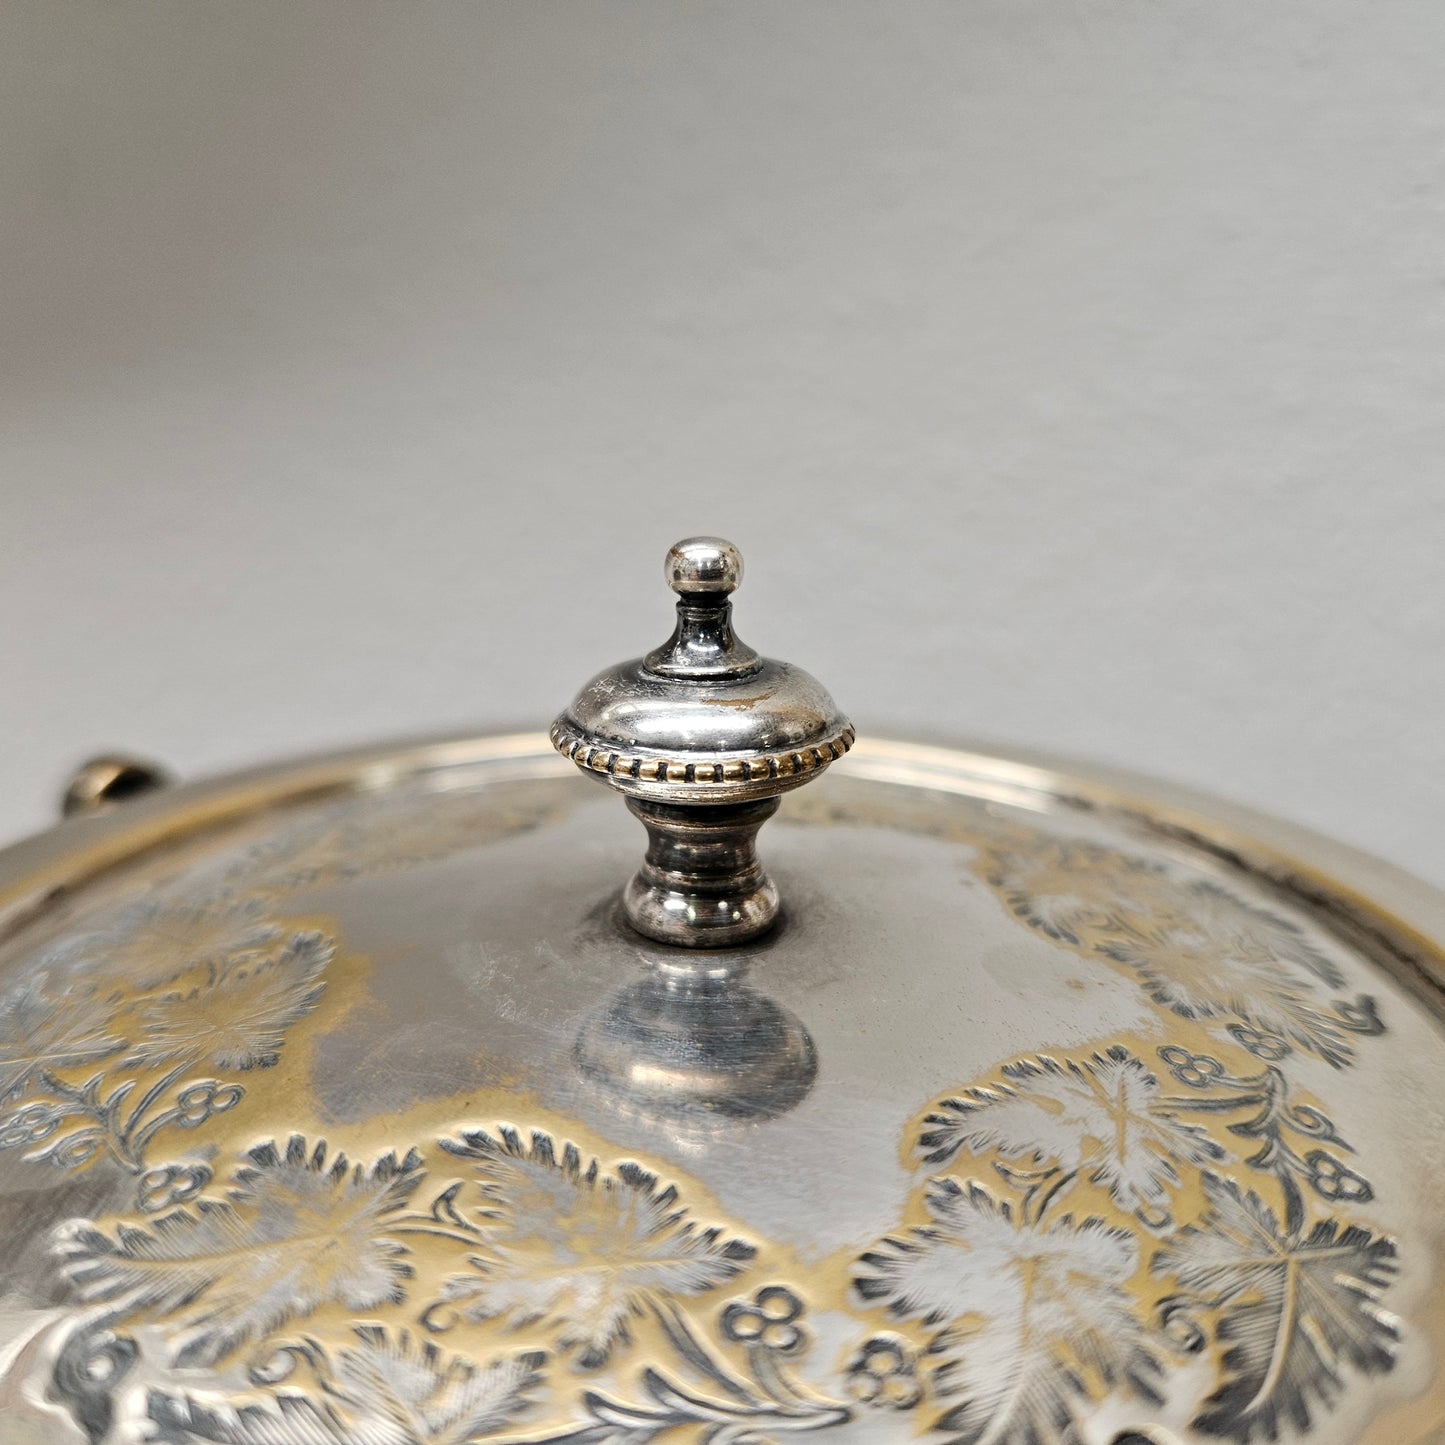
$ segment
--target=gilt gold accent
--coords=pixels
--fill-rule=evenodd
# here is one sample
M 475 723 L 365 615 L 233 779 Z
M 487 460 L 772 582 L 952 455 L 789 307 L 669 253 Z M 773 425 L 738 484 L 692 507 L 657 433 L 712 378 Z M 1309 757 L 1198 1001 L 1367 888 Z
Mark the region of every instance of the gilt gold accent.
M 8 1409 L 43 1400 L 59 1441 L 207 1445 L 470 1445 L 716 1445 L 815 1433 L 820 1441 L 1072 1442 L 1105 1411 L 1144 1422 L 1180 1377 L 1191 1381 L 1187 1439 L 1251 1442 L 1325 1433 L 1374 1382 L 1399 1380 L 1410 1350 L 1429 1355 L 1419 1318 L 1396 1315 L 1412 1256 L 1399 1181 L 1363 1161 L 1369 1143 L 1335 1105 L 1399 1037 L 1398 996 L 1360 994 L 1324 937 L 1211 873 L 1092 836 L 1070 816 L 1036 827 L 1010 806 L 954 812 L 958 888 L 1023 946 L 1125 993 L 1138 1005 L 1129 1025 L 1055 1047 L 1040 1038 L 901 1106 L 886 1138 L 897 1142 L 897 1180 L 856 1179 L 842 1134 L 824 1187 L 892 1189 L 887 1210 L 847 1248 L 819 1256 L 770 1236 L 697 1166 L 640 1146 L 620 1113 L 615 1137 L 491 1076 L 382 1114 L 319 1093 L 325 1047 L 376 1017 L 383 981 L 319 893 L 471 857 L 480 878 L 491 842 L 521 840 L 572 804 L 502 807 L 462 790 L 401 799 L 333 796 L 243 844 L 203 851 L 191 871 L 76 914 L 72 928 L 29 949 L 17 933 L 0 996 L 0 1164 L 52 1170 L 77 1212 L 48 1239 L 56 1312 L 6 1358 L 0 1394 Z M 974 939 L 958 936 L 959 998 L 968 1002 Z M 761 1129 L 816 1129 L 802 1109 Z M 508 764 L 549 774 L 534 745 Z M 215 828 L 215 804 L 185 803 Z
M 1201 1434 L 1239 1441 L 1275 1437 L 1287 1423 L 1305 1430 L 1333 1407 L 1347 1373 L 1388 1373 L 1396 1359 L 1401 1327 L 1382 1302 L 1398 1270 L 1396 1243 L 1349 1218 L 1351 1208 L 1374 1198 L 1371 1184 L 1345 1162 L 1352 1150 L 1317 1104 L 1295 1096 L 1278 1067 L 1233 1072 L 1240 1051 L 1195 1052 L 1180 1041 L 1147 1050 L 1131 1040 L 1079 1058 L 1043 1054 L 1004 1065 L 996 1076 L 938 1101 L 911 1134 L 920 1179 L 901 1228 L 860 1257 L 855 1279 L 858 1297 L 913 1334 L 917 1350 L 940 1363 L 933 1379 L 937 1430 L 956 1442 L 1064 1440 L 1077 1410 L 1121 1393 L 1145 1409 L 1158 1403 L 1165 1370 L 1195 1355 L 1215 1359 L 1215 1385 L 1197 1407 L 1194 1424 Z M 1195 1047 L 1213 1047 L 1196 1031 Z

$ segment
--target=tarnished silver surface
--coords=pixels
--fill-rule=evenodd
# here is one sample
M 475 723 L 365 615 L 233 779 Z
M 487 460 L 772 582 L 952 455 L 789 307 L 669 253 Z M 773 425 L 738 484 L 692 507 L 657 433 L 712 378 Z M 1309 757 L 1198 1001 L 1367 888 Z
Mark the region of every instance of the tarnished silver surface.
M 174 790 L 60 826 L 0 858 L 0 1439 L 50 1445 L 569 1442 L 950 1441 L 1064 1445 L 1279 1440 L 1381 1445 L 1436 1439 L 1445 1415 L 1439 1356 L 1445 1077 L 1440 994 L 1445 897 L 1377 862 L 1237 810 L 1115 775 L 943 749 L 866 742 L 810 790 L 783 799 L 770 856 L 791 906 L 781 927 L 749 947 L 692 954 L 646 943 L 619 926 L 615 862 L 631 824 L 536 738 L 473 739 L 367 751 Z
M 624 894 L 625 916 L 635 929 L 653 940 L 693 948 L 729 947 L 758 937 L 774 925 L 779 907 L 778 891 L 756 856 L 757 829 L 775 812 L 779 795 L 811 780 L 851 746 L 855 732 L 819 683 L 799 668 L 762 657 L 733 633 L 730 596 L 742 580 L 742 558 L 731 542 L 697 536 L 675 544 L 665 557 L 664 577 L 679 597 L 673 638 L 644 657 L 611 667 L 589 681 L 551 727 L 556 749 L 627 796 L 628 806 L 648 830 L 648 853 Z

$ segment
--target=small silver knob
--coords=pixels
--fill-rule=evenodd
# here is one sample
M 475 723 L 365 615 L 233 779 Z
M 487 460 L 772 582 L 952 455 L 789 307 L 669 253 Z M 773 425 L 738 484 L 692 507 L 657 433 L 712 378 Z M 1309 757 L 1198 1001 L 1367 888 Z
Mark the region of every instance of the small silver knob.
M 778 795 L 811 780 L 852 745 L 854 731 L 824 688 L 804 670 L 760 656 L 733 632 L 731 595 L 743 578 L 742 558 L 731 542 L 698 536 L 675 544 L 665 558 L 664 577 L 677 595 L 677 623 L 670 640 L 644 657 L 607 669 L 585 685 L 551 728 L 554 746 L 578 765 L 627 795 L 628 805 L 649 831 L 645 863 L 624 892 L 628 922 L 650 938 L 690 947 L 725 947 L 759 935 L 774 923 L 779 907 L 776 889 L 756 858 L 756 832 L 778 807 Z
M 700 594 L 731 594 L 740 585 L 743 574 L 743 559 L 734 544 L 718 538 L 701 536 L 682 540 L 669 548 L 664 565 L 664 577 L 669 587 L 680 596 L 694 596 Z

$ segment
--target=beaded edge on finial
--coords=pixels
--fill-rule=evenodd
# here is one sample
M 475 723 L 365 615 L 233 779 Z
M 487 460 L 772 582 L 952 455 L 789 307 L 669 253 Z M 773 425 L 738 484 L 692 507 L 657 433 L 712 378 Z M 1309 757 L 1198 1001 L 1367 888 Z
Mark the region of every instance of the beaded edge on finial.
M 594 744 L 560 719 L 553 724 L 549 736 L 557 751 L 585 770 L 648 782 L 715 787 L 721 783 L 744 783 L 776 778 L 789 778 L 816 771 L 841 758 L 852 746 L 857 733 L 850 723 L 814 744 L 794 750 L 740 757 L 722 757 L 713 760 L 616 751 Z

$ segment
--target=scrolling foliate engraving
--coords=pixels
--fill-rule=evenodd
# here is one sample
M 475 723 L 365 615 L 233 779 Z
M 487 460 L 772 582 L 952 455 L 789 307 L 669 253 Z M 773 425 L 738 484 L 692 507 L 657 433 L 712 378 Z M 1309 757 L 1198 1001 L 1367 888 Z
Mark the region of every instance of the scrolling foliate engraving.
M 104 1157 L 136 1177 L 141 1206 L 156 1210 L 196 1194 L 211 1177 L 203 1160 L 157 1161 L 152 1158 L 158 1137 L 168 1130 L 193 1131 L 239 1104 L 246 1090 L 239 1076 L 276 1065 L 288 1030 L 317 1007 L 336 947 L 323 932 L 268 919 L 252 904 L 173 905 L 151 900 L 122 909 L 106 927 L 87 932 L 45 954 L 0 1000 L 0 1149 L 20 1149 L 25 1159 L 78 1168 Z
M 109 1305 L 119 1317 L 162 1319 L 175 1365 L 210 1365 L 237 1348 L 331 1302 L 359 1311 L 401 1300 L 410 1270 L 404 1245 L 390 1230 L 419 1182 L 419 1155 L 387 1155 L 364 1166 L 295 1135 L 281 1148 L 270 1141 L 251 1150 L 223 1199 L 207 1198 L 162 1216 L 146 1227 L 121 1223 L 113 1234 L 81 1220 L 60 1228 L 55 1246 L 65 1276 L 83 1303 Z
M 699 1228 L 679 1206 L 676 1188 L 660 1188 L 656 1177 L 632 1163 L 623 1163 L 615 1175 L 603 1173 L 596 1159 L 584 1164 L 576 1146 L 565 1143 L 559 1156 L 550 1137 L 535 1131 L 525 1144 L 515 1130 L 504 1127 L 495 1137 L 480 1129 L 440 1143 L 449 1153 L 475 1163 L 478 1189 L 492 1215 L 467 1261 L 472 1270 L 447 1280 L 441 1297 L 463 1316 L 475 1320 L 502 1319 L 521 1326 L 543 1320 L 554 1333 L 556 1348 L 587 1370 L 606 1363 L 614 1347 L 629 1341 L 629 1321 L 645 1313 L 657 1314 L 670 1301 L 702 1295 L 732 1280 L 756 1257 L 755 1247 L 716 1228 Z
M 1113 1393 L 1154 1406 L 1170 1354 L 1212 1354 L 1220 1373 L 1192 1422 L 1199 1433 L 1241 1442 L 1275 1438 L 1286 1424 L 1304 1432 L 1333 1407 L 1351 1377 L 1388 1371 L 1395 1361 L 1400 1327 L 1380 1302 L 1397 1268 L 1395 1243 L 1334 1211 L 1373 1198 L 1370 1182 L 1345 1161 L 1352 1148 L 1319 1107 L 1296 1098 L 1279 1067 L 1235 1074 L 1215 1055 L 1168 1043 L 1153 1066 L 1122 1044 L 1078 1059 L 1037 1056 L 1005 1064 L 996 1076 L 943 1099 L 920 1119 L 914 1156 L 931 1174 L 920 1186 L 926 1223 L 892 1234 L 858 1259 L 854 1279 L 858 1301 L 922 1332 L 918 1345 L 936 1363 L 927 1389 L 936 1429 L 962 1445 L 1062 1445 L 1076 1438 L 1080 1414 Z
M 1399 1324 L 1380 1307 L 1380 1298 L 1396 1273 L 1395 1246 L 1364 1228 L 1331 1219 L 1285 1227 L 1258 1195 L 1230 1180 L 1207 1174 L 1202 1182 L 1210 1206 L 1199 1222 L 1185 1227 L 1153 1257 L 1153 1273 L 1176 1281 L 1193 1307 L 1215 1313 L 1215 1336 L 1223 1352 L 1223 1379 L 1194 1423 L 1202 1431 L 1246 1441 L 1257 1437 L 1274 1440 L 1283 1424 L 1306 1430 L 1315 1410 L 1331 1406 L 1343 1389 L 1345 1366 L 1370 1375 L 1392 1369 L 1399 1339 Z
M 69 1001 L 49 988 L 49 981 L 44 974 L 23 981 L 0 1000 L 0 1099 L 8 1101 L 27 1095 L 56 1070 L 67 1070 L 93 1064 L 121 1052 L 126 1041 L 113 1032 L 112 1000 L 93 994 Z
M 847 1408 L 819 1399 L 791 1383 L 784 1365 L 807 1346 L 803 1300 L 787 1286 L 769 1285 L 724 1307 L 710 1336 L 689 1317 L 693 1302 L 718 1294 L 757 1262 L 757 1246 L 692 1218 L 674 1186 L 662 1186 L 654 1174 L 627 1160 L 608 1172 L 574 1146 L 534 1130 L 527 1141 L 510 1125 L 493 1131 L 468 1130 L 439 1142 L 447 1153 L 472 1165 L 480 1208 L 474 1225 L 457 1212 L 457 1191 L 444 1194 L 445 1210 L 432 1213 L 476 1232 L 466 1274 L 449 1277 L 423 1318 L 433 1330 L 445 1331 L 455 1319 L 542 1326 L 553 1354 L 583 1371 L 597 1370 L 634 1341 L 636 1323 L 646 1321 L 672 1361 L 657 1357 L 643 1369 L 632 1398 L 589 1389 L 580 1400 L 582 1419 L 544 1436 L 551 1441 L 637 1443 L 701 1428 L 706 1440 L 730 1438 L 728 1428 L 741 1432 L 812 1430 L 847 1418 Z M 728 1346 L 742 1351 L 742 1371 L 727 1363 Z
M 1247 1144 L 1257 1141 L 1257 1147 L 1242 1161 L 1250 1168 L 1275 1175 L 1292 1229 L 1300 1226 L 1306 1218 L 1302 1184 L 1326 1202 L 1367 1202 L 1373 1198 L 1373 1187 L 1339 1156 L 1353 1151 L 1328 1116 L 1314 1106 L 1293 1101 L 1286 1075 L 1273 1065 L 1256 1074 L 1234 1076 L 1212 1055 L 1193 1053 L 1179 1045 L 1165 1045 L 1157 1052 L 1174 1079 L 1195 1093 L 1168 1099 L 1168 1106 L 1177 1112 L 1232 1116 L 1228 1132 Z
M 1296 1050 L 1344 1068 L 1355 1059 L 1355 1037 L 1382 1032 L 1372 998 L 1342 996 L 1345 980 L 1341 967 L 1289 920 L 1240 898 L 1210 876 L 1173 873 L 1162 864 L 1086 840 L 1053 838 L 1021 825 L 1013 825 L 981 843 L 973 868 L 1018 919 L 1071 951 L 1128 968 L 1156 1003 L 1181 1018 L 1215 1024 L 1258 1057 L 1277 1060 Z
M 1060 1191 L 1084 1173 L 1090 1182 L 1107 1188 L 1116 1206 L 1147 1221 L 1167 1222 L 1171 1190 L 1181 1183 L 1177 1164 L 1196 1165 L 1222 1157 L 1224 1151 L 1198 1127 L 1181 1119 L 1147 1066 L 1117 1046 L 1106 1053 L 1062 1064 L 1047 1056 L 1005 1066 L 1001 1085 L 972 1089 L 942 1102 L 938 1111 L 926 1118 L 920 1145 L 929 1164 L 949 1164 L 963 1149 L 977 1155 L 993 1150 L 1010 1163 L 996 1166 L 1009 1179 Z
M 239 1073 L 274 1066 L 287 1029 L 313 1010 L 324 986 L 321 979 L 333 949 L 319 933 L 293 933 L 270 955 L 206 963 L 201 977 L 156 995 L 141 1010 L 142 1037 L 121 1061 L 123 1067 L 146 1068 L 174 1063 L 189 1068 L 203 1060 L 216 1069 Z
M 281 1392 L 250 1402 L 205 1401 L 193 1394 L 152 1391 L 147 1410 L 158 1441 L 186 1445 L 328 1445 L 471 1445 L 494 1437 L 529 1409 L 541 1380 L 541 1356 L 530 1352 L 502 1358 L 481 1369 L 403 1331 L 393 1334 L 375 1326 L 357 1326 L 352 1343 L 330 1351 L 313 1342 L 295 1352 L 304 1360 L 315 1387 L 311 1393 Z
M 1124 1384 L 1151 1401 L 1160 1364 L 1150 1348 L 1147 1324 L 1137 1316 L 1127 1286 L 1139 1266 L 1139 1242 L 1129 1233 L 1094 1217 L 1077 1220 L 1070 1214 L 1047 1216 L 1047 1202 L 1033 1211 L 997 1199 L 979 1184 L 941 1177 L 927 1186 L 928 1225 L 888 1239 L 862 1257 L 856 1284 L 862 1300 L 883 1305 L 894 1318 L 920 1321 L 932 1331 L 928 1352 L 938 1361 L 934 1389 L 946 1406 L 935 1427 L 960 1442 L 1065 1442 L 1080 1402 Z
M 823 1428 L 847 1420 L 850 1408 L 796 1382 L 790 1367 L 812 1347 L 802 1293 L 768 1278 L 758 1245 L 694 1216 L 678 1189 L 629 1159 L 607 1168 L 568 1141 L 504 1124 L 460 1129 L 403 1153 L 393 1150 L 355 1162 L 338 1147 L 297 1136 L 251 1147 L 227 1184 L 152 1220 L 74 1221 L 57 1230 L 54 1245 L 63 1277 L 92 1320 L 130 1350 L 124 1368 L 135 1365 L 134 1338 L 163 1341 L 157 1367 L 177 1379 L 146 1390 L 146 1411 L 157 1440 L 255 1445 L 294 1441 L 460 1445 L 497 1436 L 583 1445 L 718 1441 Z M 240 1391 L 185 1385 L 186 1373 L 208 1366 L 224 1379 L 244 1365 L 251 1387 Z M 50 1388 L 78 1413 L 99 1408 L 78 1386 L 54 1379 Z
M 1215 1381 L 1195 1409 L 1194 1430 L 1244 1444 L 1315 1424 L 1355 1377 L 1392 1368 L 1400 1330 L 1381 1302 L 1395 1271 L 1395 1244 L 1339 1211 L 1371 1194 L 1335 1124 L 1274 1068 L 1235 1072 L 1217 1055 L 1168 1043 L 1146 1057 L 1121 1044 L 1076 1057 L 1030 1056 L 935 1102 L 911 1133 L 920 1176 L 907 1223 L 858 1256 L 851 1269 L 855 1330 L 834 1359 L 816 1359 L 807 1300 L 820 1286 L 805 1269 L 779 1273 L 768 1246 L 694 1211 L 685 1188 L 628 1158 L 609 1165 L 564 1138 L 507 1124 L 459 1127 L 411 1147 L 361 1155 L 299 1136 L 253 1146 L 217 1186 L 157 1217 L 64 1225 L 54 1242 L 63 1278 L 86 1309 L 96 1347 L 73 1341 L 65 1358 L 98 1353 L 108 1383 L 138 1368 L 135 1340 L 161 1341 L 164 1354 L 143 1395 L 153 1439 L 169 1445 L 371 1445 L 467 1445 L 491 1439 L 554 1445 L 712 1445 L 908 1416 L 908 1429 L 971 1445 L 1071 1445 L 1086 1414 L 1110 1396 L 1155 1408 L 1179 1357 L 1214 1361 Z M 81 1419 L 106 1419 L 122 1396 L 75 1367 L 49 1387 Z M 797 1366 L 838 1378 L 826 1394 L 798 1378 Z M 215 1384 L 185 1381 L 210 1366 Z M 242 1368 L 251 1384 L 224 1386 Z
M 1353 994 L 1332 946 L 1201 872 L 991 819 L 970 833 L 975 868 L 1021 924 L 1053 945 L 1133 979 L 1141 1032 L 1095 1037 L 1063 1051 L 1026 1047 L 916 1103 L 900 1143 L 914 1173 L 866 1236 L 811 1261 L 755 1232 L 692 1179 L 654 1158 L 625 1153 L 525 1096 L 491 1092 L 416 1103 L 389 1119 L 317 1117 L 312 1071 L 319 1041 L 335 1036 L 357 968 L 339 969 L 331 931 L 279 914 L 281 897 L 485 842 L 486 806 L 448 800 L 442 848 L 427 827 L 429 796 L 372 820 L 338 805 L 277 841 L 206 865 L 207 900 L 154 895 L 35 957 L 0 994 L 0 1151 L 73 1169 L 99 1166 L 52 1242 L 42 1273 L 74 1313 L 42 1322 L 0 1381 L 0 1401 L 45 1399 L 75 1423 L 74 1445 L 746 1445 L 807 1434 L 859 1443 L 919 1438 L 970 1445 L 1076 1445 L 1109 1409 L 1147 1423 L 1165 1398 L 1190 1437 L 1253 1443 L 1312 1434 L 1362 1380 L 1394 1368 L 1403 1329 L 1388 1309 L 1398 1247 L 1381 1226 L 1397 1217 L 1331 1114 L 1299 1085 L 1351 1067 L 1382 1022 L 1371 998 Z M 497 828 L 531 826 L 524 808 Z
M 847 1406 L 822 1399 L 794 1384 L 785 1366 L 809 1347 L 802 1300 L 785 1285 L 762 1287 L 746 1302 L 735 1301 L 722 1313 L 722 1338 L 743 1350 L 745 1369 L 733 1371 L 720 1352 L 696 1333 L 679 1310 L 668 1310 L 659 1317 L 676 1357 L 670 1370 L 651 1365 L 641 1372 L 639 1398 L 623 1399 L 590 1390 L 582 1397 L 583 1420 L 539 1439 L 553 1445 L 645 1445 L 667 1438 L 695 1439 L 702 1442 L 744 1441 L 800 1432 L 811 1432 L 847 1422 L 851 1413 Z

